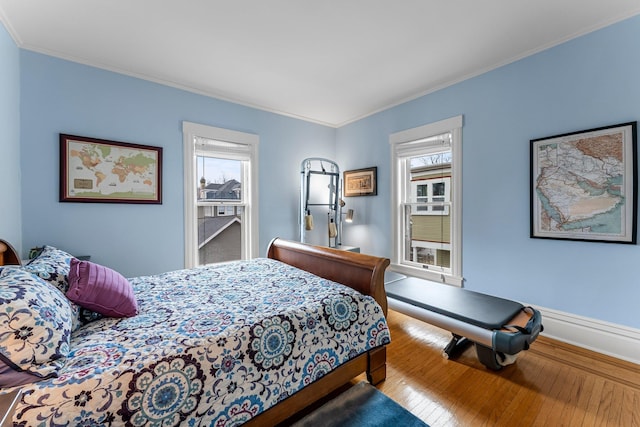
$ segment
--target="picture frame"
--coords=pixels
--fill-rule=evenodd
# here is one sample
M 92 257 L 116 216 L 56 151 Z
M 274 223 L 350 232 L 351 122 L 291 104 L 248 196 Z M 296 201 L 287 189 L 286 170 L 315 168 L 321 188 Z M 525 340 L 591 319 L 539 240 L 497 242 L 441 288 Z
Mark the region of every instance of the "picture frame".
M 343 191 L 345 197 L 364 196 L 373 196 L 377 195 L 377 167 L 370 167 L 361 169 L 346 171 L 343 174 Z
M 162 147 L 151 146 L 65 134 L 60 134 L 60 187 L 59 202 L 70 202 L 119 203 L 162 204 Z
M 530 238 L 561 239 L 613 243 L 636 244 L 637 222 L 637 121 L 619 124 L 530 140 Z

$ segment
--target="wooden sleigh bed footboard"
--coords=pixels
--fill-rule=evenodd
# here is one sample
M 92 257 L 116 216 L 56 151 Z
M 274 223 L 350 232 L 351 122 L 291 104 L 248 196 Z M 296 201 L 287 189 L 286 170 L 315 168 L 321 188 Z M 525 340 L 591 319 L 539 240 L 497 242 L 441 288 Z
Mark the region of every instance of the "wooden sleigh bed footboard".
M 390 263 L 389 259 L 347 251 L 343 251 L 331 248 L 316 246 L 275 238 L 269 245 L 267 253 L 268 258 L 272 258 L 322 277 L 348 286 L 365 295 L 372 296 L 382 308 L 385 315 L 387 314 L 387 298 L 384 286 L 384 273 Z
M 308 245 L 276 238 L 269 245 L 267 256 L 325 278 L 351 287 L 366 295 L 374 297 L 387 316 L 387 299 L 384 287 L 384 271 L 390 263 L 389 259 L 334 249 Z M 368 381 L 374 385 L 386 379 L 386 347 L 382 346 L 373 349 L 350 360 L 311 384 L 246 423 L 247 426 L 273 426 L 283 421 L 344 385 L 360 374 L 366 373 Z

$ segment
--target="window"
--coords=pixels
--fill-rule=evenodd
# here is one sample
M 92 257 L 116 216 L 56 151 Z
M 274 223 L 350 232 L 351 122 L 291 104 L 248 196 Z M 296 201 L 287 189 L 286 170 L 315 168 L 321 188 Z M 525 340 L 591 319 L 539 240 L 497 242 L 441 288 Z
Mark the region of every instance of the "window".
M 450 119 L 392 134 L 390 140 L 392 151 L 393 257 L 393 269 L 402 273 L 461 286 L 462 282 L 461 247 L 461 157 L 462 115 Z
M 185 267 L 190 268 L 195 266 L 238 259 L 249 259 L 258 255 L 258 216 L 257 191 L 258 139 L 256 135 L 191 123 L 183 122 L 184 149 L 185 227 Z

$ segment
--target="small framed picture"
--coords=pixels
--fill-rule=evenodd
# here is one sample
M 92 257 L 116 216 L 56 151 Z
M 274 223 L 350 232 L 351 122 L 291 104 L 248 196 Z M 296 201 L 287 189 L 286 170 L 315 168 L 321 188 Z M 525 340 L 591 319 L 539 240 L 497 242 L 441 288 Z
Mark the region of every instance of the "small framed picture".
M 344 182 L 344 197 L 363 196 L 373 196 L 377 195 L 377 167 L 371 167 L 355 170 L 345 171 L 343 180 Z
M 158 147 L 98 139 L 64 134 L 60 134 L 60 202 L 138 203 L 162 204 L 162 148 Z

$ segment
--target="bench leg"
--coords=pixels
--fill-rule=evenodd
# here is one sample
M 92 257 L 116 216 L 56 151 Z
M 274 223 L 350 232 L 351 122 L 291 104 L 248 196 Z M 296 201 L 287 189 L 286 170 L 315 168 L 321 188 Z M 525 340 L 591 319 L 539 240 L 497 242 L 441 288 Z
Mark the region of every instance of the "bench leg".
M 453 335 L 451 341 L 447 345 L 443 351 L 443 357 L 446 359 L 450 359 L 454 358 L 462 352 L 471 342 L 466 338 L 456 334 L 451 334 Z
M 477 356 L 480 362 L 490 369 L 496 371 L 500 370 L 503 366 L 500 362 L 500 355 L 495 351 L 491 348 L 475 343 Z

